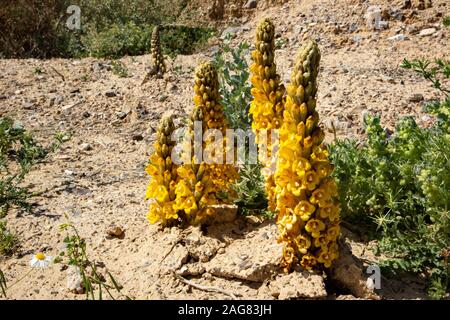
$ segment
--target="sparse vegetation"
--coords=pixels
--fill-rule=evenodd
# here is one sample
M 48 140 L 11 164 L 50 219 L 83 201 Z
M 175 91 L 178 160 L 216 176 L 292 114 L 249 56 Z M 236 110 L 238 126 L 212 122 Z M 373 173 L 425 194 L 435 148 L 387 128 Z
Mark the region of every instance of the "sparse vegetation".
M 117 58 L 126 55 L 136 55 L 150 52 L 150 42 L 152 30 L 155 25 L 171 25 L 186 6 L 185 0 L 171 0 L 170 2 L 159 0 L 154 1 L 138 0 L 127 1 L 121 0 L 86 0 L 70 1 L 64 0 L 28 1 L 8 1 L 0 10 L 0 28 L 4 31 L 0 37 L 0 57 L 80 57 L 91 55 L 96 57 Z M 212 30 L 207 28 L 172 25 L 162 35 L 163 51 L 172 56 L 191 53 L 195 50 L 211 36 Z M 81 10 L 81 30 L 69 30 L 66 26 L 66 20 L 71 16 L 65 12 L 70 5 L 78 5 Z
M 18 237 L 7 228 L 7 223 L 4 221 L 0 221 L 0 255 L 8 256 L 14 253 L 16 250 L 18 246 Z
M 4 217 L 12 206 L 18 206 L 29 211 L 32 205 L 27 201 L 35 195 L 29 188 L 23 185 L 23 181 L 32 166 L 42 160 L 62 142 L 58 139 L 49 146 L 44 147 L 37 143 L 30 132 L 26 131 L 20 123 L 14 122 L 11 118 L 1 117 L 0 120 L 0 217 Z
M 54 262 L 63 263 L 73 266 L 79 270 L 82 279 L 87 301 L 88 300 L 102 300 L 105 293 L 113 300 L 117 299 L 115 292 L 122 298 L 129 300 L 132 299 L 121 292 L 122 288 L 109 271 L 105 272 L 109 279 L 108 280 L 97 270 L 97 264 L 88 257 L 86 242 L 80 235 L 77 229 L 72 223 L 69 222 L 60 226 L 61 231 L 66 231 L 67 235 L 64 239 L 64 243 L 66 247 L 65 251 L 62 251 L 59 256 Z
M 113 73 L 119 77 L 124 78 L 128 77 L 130 76 L 127 68 L 123 63 L 117 60 L 115 60 L 111 62 L 112 70 Z
M 403 67 L 418 72 L 444 94 L 445 100 L 426 104 L 425 109 L 436 116 L 436 122 L 432 127 L 425 129 L 418 126 L 412 117 L 403 118 L 398 122 L 395 132 L 390 135 L 383 128 L 379 117 L 369 115 L 365 119 L 365 130 L 368 136 L 367 142 L 360 145 L 355 141 L 345 140 L 336 142 L 330 148 L 340 192 L 344 218 L 354 225 L 358 225 L 374 238 L 379 240 L 379 250 L 390 258 L 381 263 L 387 273 L 396 274 L 405 272 L 426 274 L 430 281 L 429 294 L 433 297 L 441 297 L 448 289 L 449 278 L 448 251 L 450 244 L 450 201 L 448 195 L 450 191 L 450 163 L 449 116 L 450 108 L 447 89 L 442 87 L 438 75 L 446 78 L 450 76 L 448 62 L 438 60 L 432 68 L 429 62 L 417 60 L 411 62 L 404 60 Z

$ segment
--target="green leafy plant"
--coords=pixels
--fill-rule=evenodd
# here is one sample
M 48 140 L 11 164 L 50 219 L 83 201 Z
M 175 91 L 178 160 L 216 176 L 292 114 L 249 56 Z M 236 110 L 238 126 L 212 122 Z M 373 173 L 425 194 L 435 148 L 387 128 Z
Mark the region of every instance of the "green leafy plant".
M 371 238 L 378 239 L 378 250 L 389 258 L 380 263 L 385 271 L 394 274 L 405 272 L 425 274 L 429 279 L 429 295 L 433 298 L 441 298 L 449 288 L 449 270 L 448 260 L 450 244 L 450 200 L 448 196 L 450 192 L 450 108 L 449 89 L 444 86 L 450 75 L 450 62 L 438 59 L 433 63 L 423 59 L 409 60 L 405 59 L 401 66 L 406 69 L 414 71 L 430 82 L 443 96 L 443 100 L 425 104 L 424 111 L 436 116 L 435 124 L 428 128 L 422 128 L 417 125 L 413 117 L 404 117 L 397 124 L 394 132 L 390 135 L 381 125 L 379 116 L 366 116 L 364 120 L 367 141 L 361 144 L 352 140 L 336 141 L 330 148 L 341 199 L 343 218 L 352 224 L 362 226 Z
M 7 228 L 7 224 L 6 221 L 0 221 L 0 255 L 9 255 L 13 254 L 16 250 L 18 246 L 18 237 Z
M 63 259 L 66 258 L 65 263 L 78 269 L 82 278 L 87 300 L 103 300 L 103 293 L 106 292 L 111 299 L 116 300 L 117 297 L 113 294 L 114 290 L 118 293 L 120 297 L 130 300 L 131 298 L 125 295 L 121 292 L 122 288 L 117 282 L 110 272 L 107 273 L 111 284 L 108 284 L 106 279 L 98 272 L 96 263 L 89 258 L 87 254 L 86 241 L 79 234 L 78 229 L 70 222 L 60 226 L 61 231 L 67 231 L 67 235 L 64 239 L 64 243 L 66 247 L 65 251 L 61 252 L 58 259 L 54 259 L 56 263 L 64 262 Z M 96 295 L 94 291 L 96 286 L 98 294 Z
M 441 59 L 436 59 L 434 63 L 431 62 L 425 59 L 415 59 L 411 61 L 404 59 L 401 65 L 402 68 L 409 69 L 414 71 L 432 83 L 433 87 L 444 93 L 447 98 L 449 99 L 450 89 L 442 87 L 442 78 L 447 79 L 450 77 L 450 60 L 448 61 Z
M 25 176 L 29 171 L 31 166 L 44 159 L 54 146 L 53 144 L 49 148 L 45 148 L 37 143 L 31 134 L 24 129 L 21 125 L 16 123 L 11 119 L 3 116 L 0 120 L 0 217 L 4 217 L 12 205 L 16 205 L 28 210 L 31 208 L 28 199 L 34 196 L 28 187 L 23 187 L 22 183 Z
M 232 129 L 250 130 L 251 120 L 249 116 L 249 108 L 252 97 L 250 92 L 251 86 L 248 80 L 250 75 L 246 57 L 249 53 L 249 43 L 243 42 L 234 47 L 231 46 L 231 35 L 228 35 L 214 57 L 214 63 L 219 72 L 220 91 L 224 108 L 224 112 Z M 255 164 L 250 162 L 247 157 L 245 163 L 240 167 L 239 171 L 240 177 L 233 187 L 238 196 L 235 202 L 239 207 L 240 214 L 245 215 L 257 214 L 269 218 L 273 217 L 273 213 L 267 210 L 267 201 L 265 195 L 264 184 L 264 180 L 261 174 L 261 167 L 259 163 Z M 248 153 L 248 144 L 246 144 L 246 156 Z
M 121 62 L 117 60 L 115 60 L 111 62 L 112 70 L 113 73 L 119 77 L 124 78 L 129 77 L 129 73 L 127 67 Z
M 382 127 L 378 117 L 367 116 L 365 122 L 368 138 L 366 143 L 359 145 L 354 141 L 338 141 L 330 146 L 332 161 L 335 166 L 334 174 L 339 187 L 343 218 L 355 225 L 362 225 L 367 231 L 371 231 L 371 237 L 379 240 L 379 250 L 391 258 L 382 263 L 391 273 L 407 272 L 427 274 L 433 283 L 448 284 L 448 265 L 444 253 L 450 246 L 450 218 L 449 213 L 450 173 L 450 141 L 440 128 L 421 129 L 411 117 L 402 118 L 397 125 L 395 132 L 390 137 Z
M 449 16 L 445 16 L 443 19 L 443 25 L 446 27 L 450 26 L 450 18 Z
M 214 62 L 219 73 L 220 91 L 222 98 L 222 103 L 224 107 L 224 112 L 230 124 L 231 128 L 236 129 L 246 129 L 250 128 L 251 120 L 248 114 L 251 98 L 251 86 L 248 81 L 250 75 L 248 69 L 248 64 L 245 59 L 249 52 L 249 45 L 245 42 L 240 43 L 236 48 L 231 48 L 231 36 L 228 35 L 223 44 L 215 55 Z

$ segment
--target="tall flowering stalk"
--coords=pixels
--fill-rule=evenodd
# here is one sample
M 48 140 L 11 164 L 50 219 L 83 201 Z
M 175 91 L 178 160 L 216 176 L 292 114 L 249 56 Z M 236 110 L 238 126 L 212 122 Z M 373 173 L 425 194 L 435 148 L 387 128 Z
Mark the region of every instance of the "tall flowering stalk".
M 287 94 L 283 116 L 283 123 L 280 130 L 280 145 L 275 176 L 276 190 L 276 205 L 278 213 L 277 222 L 279 233 L 279 241 L 284 243 L 282 264 L 287 272 L 298 262 L 307 270 L 329 268 L 338 256 L 338 250 L 337 239 L 340 233 L 339 224 L 339 207 L 335 182 L 330 176 L 333 168 L 328 159 L 328 152 L 322 144 L 324 133 L 318 125 L 319 116 L 316 110 L 317 77 L 319 68 L 320 54 L 317 44 L 310 40 L 300 50 L 297 56 L 290 83 L 287 87 Z
M 160 32 L 159 26 L 155 26 L 152 33 L 151 44 L 151 50 L 153 62 L 153 64 L 156 69 L 156 73 L 158 74 L 162 74 L 166 72 L 166 66 L 164 60 L 164 58 L 161 52 L 159 30 Z
M 177 170 L 178 166 L 173 163 L 171 156 L 175 143 L 172 139 L 172 134 L 175 128 L 173 121 L 173 116 L 166 116 L 160 122 L 157 132 L 157 139 L 154 145 L 154 152 L 151 156 L 149 165 L 146 168 L 146 172 L 152 177 L 146 193 L 146 199 L 152 199 L 147 219 L 153 224 L 159 221 L 165 226 L 175 223 L 178 218 L 178 215 L 174 207 L 176 195 L 175 191 L 178 180 Z
M 280 82 L 280 77 L 276 72 L 276 65 L 274 60 L 275 52 L 275 44 L 274 40 L 275 30 L 274 26 L 269 19 L 263 19 L 257 27 L 256 36 L 255 49 L 252 53 L 252 57 L 253 63 L 250 68 L 252 74 L 251 81 L 253 87 L 251 90 L 253 97 L 249 111 L 252 116 L 252 128 L 255 133 L 259 150 L 258 157 L 263 167 L 263 174 L 265 181 L 266 194 L 268 199 L 269 209 L 275 211 L 275 195 L 274 190 L 275 186 L 273 174 L 276 156 L 276 139 L 272 139 L 272 129 L 279 129 L 282 121 L 284 87 Z
M 180 180 L 176 189 L 176 209 L 184 211 L 186 220 L 190 224 L 199 224 L 209 215 L 215 212 L 209 207 L 215 204 L 226 203 L 232 200 L 235 195 L 232 186 L 238 176 L 236 167 L 232 164 L 226 164 L 226 139 L 216 141 L 215 137 L 207 134 L 209 129 L 215 129 L 225 138 L 228 125 L 223 112 L 223 107 L 220 103 L 219 86 L 217 72 L 210 61 L 199 65 L 195 71 L 194 100 L 194 107 L 192 111 L 189 129 L 190 142 L 188 146 L 190 152 L 188 163 L 177 169 Z M 199 136 L 202 143 L 202 155 L 198 155 L 195 150 L 196 130 L 201 129 L 205 137 Z M 207 154 L 209 159 L 199 159 L 198 157 Z M 201 123 L 201 128 L 196 128 L 195 122 Z M 221 198 L 219 194 L 227 194 L 228 198 Z

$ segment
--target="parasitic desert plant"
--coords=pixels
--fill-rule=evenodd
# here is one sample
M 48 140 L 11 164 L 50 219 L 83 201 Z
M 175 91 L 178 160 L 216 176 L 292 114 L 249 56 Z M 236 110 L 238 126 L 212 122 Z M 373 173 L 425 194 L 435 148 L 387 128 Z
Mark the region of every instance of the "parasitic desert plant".
M 282 123 L 279 134 L 280 144 L 275 175 L 276 208 L 278 213 L 277 222 L 279 230 L 279 241 L 284 243 L 282 265 L 286 271 L 290 270 L 299 262 L 302 267 L 308 270 L 320 270 L 324 268 L 329 268 L 338 256 L 338 248 L 337 239 L 340 233 L 339 222 L 339 205 L 337 199 L 337 189 L 334 179 L 330 177 L 332 170 L 328 157 L 328 152 L 322 144 L 324 137 L 322 129 L 318 126 L 319 116 L 316 110 L 317 77 L 319 68 L 320 54 L 317 44 L 313 41 L 308 41 L 301 48 L 296 58 L 291 80 L 286 89 L 287 95 L 284 107 Z
M 172 161 L 171 155 L 175 142 L 172 141 L 172 134 L 175 129 L 172 115 L 161 119 L 157 132 L 157 139 L 154 145 L 154 152 L 150 158 L 150 162 L 146 168 L 146 172 L 152 177 L 146 193 L 146 199 L 152 199 L 147 217 L 151 223 L 155 223 L 159 221 L 164 225 L 172 224 L 177 220 L 178 216 L 174 208 L 175 200 L 175 191 L 177 180 L 177 167 Z
M 150 159 L 150 163 L 146 169 L 152 178 L 145 197 L 152 200 L 148 220 L 152 223 L 161 222 L 165 226 L 180 223 L 186 225 L 203 223 L 206 217 L 215 213 L 211 206 L 223 203 L 230 203 L 234 200 L 235 192 L 232 187 L 238 176 L 237 170 L 233 164 L 223 163 L 226 157 L 226 139 L 222 139 L 226 134 L 228 124 L 225 118 L 220 100 L 218 79 L 216 71 L 211 62 L 205 62 L 198 66 L 195 72 L 194 99 L 194 106 L 190 118 L 187 137 L 182 144 L 181 154 L 177 154 L 176 143 L 171 139 L 175 129 L 172 117 L 163 119 L 158 130 L 158 136 L 155 145 L 155 150 Z M 216 140 L 216 135 L 212 134 L 211 130 L 221 135 L 220 139 Z M 179 157 L 180 162 L 173 160 L 172 155 Z M 208 157 L 203 159 L 204 153 Z M 200 154 L 197 150 L 200 146 Z
M 159 26 L 155 26 L 152 33 L 151 45 L 151 49 L 153 64 L 156 69 L 156 73 L 158 74 L 162 74 L 166 72 L 166 66 L 164 60 L 164 58 L 161 51 L 160 42 L 160 38 L 159 34 L 160 28 Z
M 185 164 L 177 168 L 180 179 L 176 189 L 176 209 L 184 211 L 188 224 L 199 224 L 208 216 L 215 212 L 210 206 L 221 203 L 229 203 L 235 198 L 235 192 L 232 187 L 238 176 L 237 170 L 234 165 L 225 163 L 227 142 L 225 137 L 228 124 L 223 111 L 223 107 L 220 102 L 219 85 L 217 71 L 211 62 L 204 62 L 195 69 L 194 102 L 194 107 L 192 111 L 189 127 L 189 142 L 185 151 Z M 199 141 L 209 159 L 198 159 L 203 156 L 197 152 L 196 145 Z M 221 134 L 220 140 L 216 140 L 216 136 L 210 132 L 212 129 Z M 198 133 L 204 133 L 204 139 L 200 134 L 200 142 L 198 137 Z M 198 129 L 195 124 L 201 124 Z
M 265 186 L 269 209 L 275 211 L 275 195 L 274 190 L 275 186 L 273 173 L 275 163 L 276 139 L 270 135 L 275 132 L 270 129 L 279 129 L 281 125 L 283 113 L 283 96 L 285 91 L 284 87 L 280 82 L 280 76 L 276 73 L 275 54 L 275 40 L 274 42 L 275 29 L 273 24 L 269 19 L 265 19 L 257 26 L 255 48 L 252 54 L 253 63 L 250 68 L 252 74 L 251 79 L 252 87 L 251 91 L 253 98 L 249 111 L 252 116 L 252 129 L 254 130 L 259 150 L 258 157 L 263 167 L 262 171 L 265 181 Z

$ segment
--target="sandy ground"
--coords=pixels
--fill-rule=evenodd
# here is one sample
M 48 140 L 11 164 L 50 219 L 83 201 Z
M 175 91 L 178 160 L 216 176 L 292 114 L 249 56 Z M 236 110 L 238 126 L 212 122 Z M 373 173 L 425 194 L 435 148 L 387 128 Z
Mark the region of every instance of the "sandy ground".
M 254 261 L 249 268 L 232 259 L 250 260 L 237 257 L 252 239 L 266 239 L 269 248 L 274 241 L 276 232 L 273 221 L 257 222 L 240 219 L 220 230 L 213 226 L 201 232 L 197 229 L 181 230 L 175 229 L 162 230 L 149 224 L 145 218 L 148 204 L 143 200 L 148 179 L 144 171 L 157 123 L 163 113 L 170 109 L 181 118 L 186 116 L 192 105 L 193 68 L 201 61 L 210 58 L 215 49 L 214 44 L 200 53 L 189 56 L 178 56 L 175 61 L 169 61 L 170 71 L 161 79 L 154 79 L 140 86 L 150 62 L 150 56 L 125 57 L 119 60 L 128 67 L 130 77 L 120 78 L 109 69 L 107 61 L 90 58 L 78 60 L 57 59 L 47 60 L 0 60 L 0 116 L 8 115 L 21 122 L 42 141 L 49 141 L 55 132 L 63 131 L 71 134 L 71 139 L 65 143 L 43 163 L 36 166 L 26 180 L 37 190 L 51 190 L 35 200 L 34 214 L 14 209 L 6 218 L 9 226 L 21 238 L 21 247 L 13 257 L 0 257 L 1 268 L 11 284 L 29 270 L 28 263 L 33 253 L 41 251 L 54 256 L 63 248 L 64 233 L 59 230 L 66 213 L 86 240 L 90 257 L 101 263 L 100 272 L 110 271 L 122 285 L 124 293 L 139 299 L 205 299 L 230 298 L 227 294 L 207 292 L 193 288 L 175 278 L 169 270 L 175 266 L 179 270 L 187 266 L 186 277 L 201 284 L 239 293 L 241 297 L 252 299 L 297 298 L 305 297 L 337 299 L 354 298 L 355 294 L 331 287 L 326 283 L 326 291 L 315 290 L 315 295 L 279 293 L 265 275 L 255 275 L 260 271 Z M 252 41 L 255 24 L 263 17 L 273 17 L 282 46 L 276 53 L 279 73 L 288 81 L 293 59 L 304 38 L 315 38 L 319 43 L 322 54 L 318 106 L 323 126 L 327 129 L 327 141 L 332 141 L 331 121 L 336 128 L 338 137 L 361 137 L 362 115 L 367 112 L 380 114 L 384 125 L 392 129 L 396 120 L 405 115 L 415 115 L 421 125 L 428 125 L 434 120 L 421 111 L 423 100 L 437 98 L 435 91 L 423 79 L 398 67 L 404 58 L 435 57 L 450 58 L 449 30 L 442 27 L 442 15 L 448 15 L 450 7 L 446 1 L 433 1 L 433 8 L 421 10 L 401 9 L 401 1 L 371 1 L 391 13 L 388 28 L 380 31 L 367 30 L 363 16 L 367 7 L 362 1 L 320 1 L 291 1 L 263 10 L 251 10 L 241 18 L 233 20 L 231 27 L 237 35 L 233 42 Z M 9 290 L 9 299 L 82 299 L 86 296 L 69 292 L 66 286 L 66 273 L 56 264 L 47 269 L 35 272 Z M 424 281 L 413 278 L 399 281 L 387 281 L 384 298 L 420 298 L 424 296 Z M 346 237 L 354 253 L 367 264 L 377 259 L 358 238 Z M 113 224 L 126 231 L 123 239 L 108 239 L 106 232 Z M 269 272 L 272 267 L 265 256 L 273 253 L 269 251 L 261 253 L 262 272 Z M 420 30 L 436 28 L 432 35 L 420 36 Z M 404 34 L 409 40 L 388 40 L 396 34 Z M 238 266 L 236 270 L 226 267 L 227 263 Z M 196 237 L 190 242 L 185 240 L 190 234 Z M 403 22 L 393 14 L 403 14 Z

